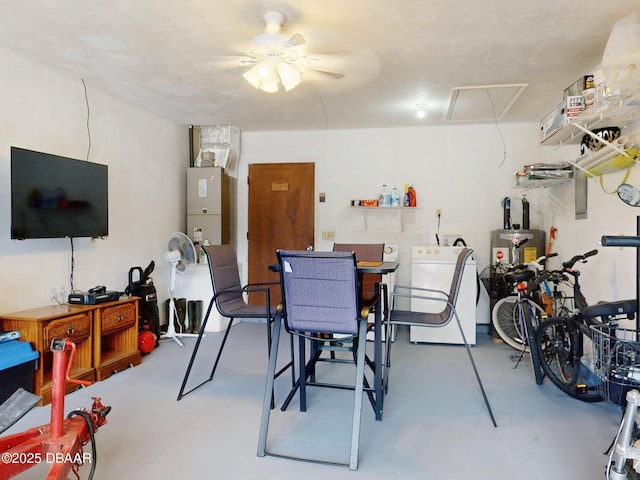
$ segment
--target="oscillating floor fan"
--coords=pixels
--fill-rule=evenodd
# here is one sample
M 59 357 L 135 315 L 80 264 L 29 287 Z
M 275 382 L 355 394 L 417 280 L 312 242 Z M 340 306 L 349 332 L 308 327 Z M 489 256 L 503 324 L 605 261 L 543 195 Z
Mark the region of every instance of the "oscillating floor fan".
M 197 337 L 197 334 L 190 334 L 176 331 L 176 325 L 178 317 L 175 301 L 175 290 L 177 277 L 177 273 L 183 274 L 190 266 L 196 263 L 197 259 L 195 247 L 187 235 L 181 232 L 174 232 L 170 237 L 168 244 L 168 250 L 165 255 L 166 260 L 171 264 L 169 293 L 170 297 L 169 304 L 167 333 L 161 336 L 162 339 L 172 339 L 181 346 L 184 344 L 179 340 L 179 337 Z

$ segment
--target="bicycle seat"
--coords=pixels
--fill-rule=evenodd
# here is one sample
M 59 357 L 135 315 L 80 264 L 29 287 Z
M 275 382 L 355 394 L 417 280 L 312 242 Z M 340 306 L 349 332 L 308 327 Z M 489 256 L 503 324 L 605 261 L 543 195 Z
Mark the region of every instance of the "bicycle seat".
M 636 299 L 626 299 L 628 300 L 623 300 L 611 302 L 607 302 L 603 301 L 589 306 L 584 310 L 583 315 L 585 319 L 592 319 L 598 317 L 608 317 L 626 314 L 629 319 L 633 319 L 636 309 Z
M 528 281 L 534 278 L 536 275 L 534 271 L 526 269 L 522 270 L 517 270 L 511 271 L 504 274 L 503 278 L 505 282 L 512 283 L 516 283 L 524 281 Z

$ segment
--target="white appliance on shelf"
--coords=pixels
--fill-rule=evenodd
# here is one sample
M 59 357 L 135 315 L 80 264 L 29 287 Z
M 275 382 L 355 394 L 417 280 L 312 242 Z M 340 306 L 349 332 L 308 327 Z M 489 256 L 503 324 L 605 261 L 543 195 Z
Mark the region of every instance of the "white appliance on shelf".
M 202 300 L 203 304 L 202 321 L 204 321 L 204 316 L 210 301 L 213 296 L 213 291 L 210 273 L 208 264 L 201 263 L 194 266 L 181 277 L 181 281 L 176 288 L 176 297 L 183 297 L 189 300 Z M 225 330 L 228 325 L 229 319 L 221 316 L 215 306 L 212 307 L 205 329 L 206 332 L 220 332 Z M 236 319 L 234 324 L 240 322 Z
M 451 285 L 457 259 L 462 246 L 449 246 L 420 245 L 412 247 L 411 266 L 411 286 L 416 287 L 442 290 L 448 293 Z M 477 275 L 476 262 L 472 255 L 467 261 L 463 275 L 461 289 L 457 300 L 456 309 L 462 325 L 467 341 L 471 345 L 476 344 L 476 309 Z M 455 318 L 450 323 L 443 327 L 410 327 L 410 342 L 462 344 L 463 342 Z M 432 312 L 441 312 L 446 305 L 442 302 L 431 300 L 411 299 L 411 309 L 415 311 Z

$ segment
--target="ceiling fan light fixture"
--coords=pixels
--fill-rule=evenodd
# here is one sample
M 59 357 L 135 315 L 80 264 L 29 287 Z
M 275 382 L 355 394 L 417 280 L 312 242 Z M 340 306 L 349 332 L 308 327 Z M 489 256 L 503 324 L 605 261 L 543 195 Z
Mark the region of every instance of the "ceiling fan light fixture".
M 301 83 L 302 72 L 296 66 L 291 65 L 279 58 L 275 59 L 272 58 L 264 60 L 253 66 L 242 75 L 254 88 L 270 93 L 275 93 L 279 91 L 279 84 L 281 84 L 287 93 Z
M 291 90 L 300 84 L 302 75 L 299 69 L 294 66 L 282 61 L 277 65 L 277 69 L 280 81 L 287 92 Z
M 286 19 L 284 13 L 277 11 L 266 11 L 263 16 L 265 23 L 265 32 L 255 36 L 252 40 L 253 48 L 247 55 L 251 58 L 250 62 L 255 64 L 242 75 L 254 88 L 270 93 L 275 93 L 279 91 L 280 83 L 287 93 L 297 87 L 301 83 L 303 71 L 310 65 L 302 50 L 295 48 L 306 44 L 303 34 L 295 33 L 289 37 L 281 33 L 281 28 L 285 23 Z
M 260 89 L 261 77 L 259 73 L 259 69 L 260 65 L 259 64 L 252 67 L 243 74 L 243 76 L 255 89 Z
M 263 81 L 260 86 L 260 89 L 268 93 L 277 93 L 279 89 L 278 84 L 278 82 L 273 80 L 266 80 L 268 81 Z

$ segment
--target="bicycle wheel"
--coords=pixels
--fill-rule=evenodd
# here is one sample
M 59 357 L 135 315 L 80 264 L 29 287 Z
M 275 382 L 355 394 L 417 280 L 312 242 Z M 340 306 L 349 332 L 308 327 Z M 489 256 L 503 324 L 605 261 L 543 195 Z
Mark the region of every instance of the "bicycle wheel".
M 536 341 L 540 355 L 542 369 L 552 382 L 563 392 L 577 399 L 587 402 L 598 402 L 603 400 L 602 380 L 597 376 L 585 365 L 583 355 L 583 333 L 569 326 L 569 319 L 553 318 L 540 323 L 536 333 Z
M 536 327 L 538 326 L 538 322 L 534 303 L 523 299 L 519 309 L 520 313 L 525 329 L 525 333 L 529 349 L 534 377 L 536 384 L 539 385 L 543 383 L 543 378 L 544 374 L 541 365 L 541 354 L 540 349 L 536 341 Z
M 492 323 L 496 332 L 504 342 L 516 350 L 522 351 L 524 344 L 527 353 L 530 349 L 525 345 L 526 339 L 522 338 L 517 313 L 517 295 L 513 295 L 501 299 L 497 301 L 492 310 Z M 545 311 L 535 303 L 531 302 L 537 312 L 536 317 L 540 317 L 545 314 Z

